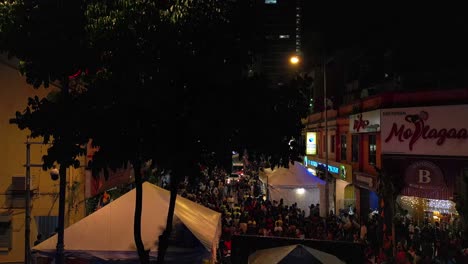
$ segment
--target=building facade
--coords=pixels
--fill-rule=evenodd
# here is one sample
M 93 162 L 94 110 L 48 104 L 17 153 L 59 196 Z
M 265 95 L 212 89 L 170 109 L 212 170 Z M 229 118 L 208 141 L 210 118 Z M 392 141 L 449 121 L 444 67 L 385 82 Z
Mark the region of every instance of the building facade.
M 449 223 L 453 222 L 453 215 L 464 212 L 457 212 L 455 202 L 456 194 L 461 194 L 462 198 L 466 199 L 468 176 L 468 122 L 465 117 L 468 112 L 468 104 L 456 105 L 419 106 L 382 109 L 382 148 L 383 172 L 385 176 L 399 179 L 398 189 L 400 196 L 396 201 L 413 214 L 417 214 L 418 222 L 433 220 Z M 424 211 L 418 209 L 419 204 L 424 207 Z
M 16 67 L 17 63 L 0 56 L 0 136 L 0 145 L 2 149 L 0 157 L 0 263 L 24 263 L 25 253 L 25 186 L 26 142 L 29 131 L 21 130 L 15 125 L 10 124 L 9 120 L 15 116 L 15 112 L 24 110 L 27 104 L 27 98 L 35 96 L 46 97 L 51 88 L 47 89 L 41 88 L 37 90 L 26 84 L 25 78 L 20 75 Z M 46 239 L 54 232 L 58 222 L 58 192 L 59 186 L 58 181 L 52 181 L 49 171 L 44 171 L 39 167 L 32 167 L 31 172 L 31 223 L 30 242 L 32 247 L 38 234 L 42 234 L 42 239 Z M 67 174 L 67 184 L 65 224 L 67 226 L 72 224 L 84 217 L 85 212 L 84 193 L 84 169 L 68 169 Z M 40 144 L 33 144 L 31 148 L 31 164 L 42 164 L 42 156 L 47 153 L 47 146 Z M 32 139 L 31 141 L 40 142 L 40 139 Z
M 466 176 L 468 159 L 466 143 L 468 125 L 463 117 L 468 111 L 468 89 L 387 92 L 357 100 L 352 103 L 342 105 L 334 109 L 327 110 L 328 128 L 328 141 L 325 137 L 324 111 L 310 115 L 305 122 L 304 136 L 309 147 L 312 135 L 315 142 L 315 152 L 306 148 L 306 164 L 311 167 L 324 162 L 325 151 L 328 151 L 329 172 L 337 179 L 343 174 L 342 168 L 346 169 L 345 184 L 337 180 L 329 184 L 336 195 L 328 207 L 336 212 L 346 208 L 353 200 L 357 212 L 363 219 L 380 206 L 377 194 L 380 179 L 377 171 L 381 169 L 383 177 L 391 177 L 400 182 L 401 188 L 397 202 L 411 212 L 411 203 L 418 198 L 427 199 L 426 217 L 433 212 L 435 217 L 452 212 L 454 208 L 453 198 L 457 194 L 466 196 L 466 184 L 463 180 Z M 342 196 L 345 202 L 339 202 Z M 327 140 L 329 146 L 324 146 Z
M 325 145 L 326 138 L 324 117 L 324 113 L 319 113 L 309 116 L 306 125 L 306 155 L 304 163 L 307 167 L 312 169 L 312 172 L 324 178 L 324 170 L 327 169 L 329 177 L 327 181 L 328 189 L 328 198 L 326 198 L 321 209 L 321 215 L 324 216 L 327 212 L 331 210 L 336 213 L 344 209 L 349 209 L 349 206 L 355 206 L 355 195 L 353 183 L 353 166 L 345 159 L 341 160 L 341 153 L 342 149 L 337 147 L 338 142 L 337 138 L 343 134 L 345 130 L 343 124 L 347 124 L 345 120 L 337 118 L 337 111 L 331 111 L 327 112 L 328 126 L 328 146 Z M 343 151 L 347 152 L 346 148 L 343 148 Z

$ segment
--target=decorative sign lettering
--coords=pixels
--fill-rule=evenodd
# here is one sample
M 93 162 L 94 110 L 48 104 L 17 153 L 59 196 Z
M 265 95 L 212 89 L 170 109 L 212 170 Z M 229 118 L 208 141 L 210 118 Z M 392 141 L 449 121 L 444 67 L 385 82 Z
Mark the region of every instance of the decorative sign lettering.
M 431 155 L 464 156 L 468 156 L 468 118 L 465 117 L 468 112 L 468 105 L 460 105 L 456 106 L 427 107 L 423 108 L 411 108 L 389 109 L 382 110 L 382 129 L 381 133 L 382 141 L 382 153 L 397 153 Z
M 358 132 L 362 129 L 366 129 L 370 122 L 368 121 L 370 120 L 363 120 L 362 118 L 362 114 L 358 114 L 356 117 L 358 118 L 354 120 L 353 131 L 354 129 L 357 133 Z
M 362 133 L 375 132 L 380 130 L 380 110 L 376 110 L 374 111 L 366 112 L 353 115 L 350 116 L 350 121 L 349 130 L 353 133 Z
M 406 115 L 404 120 L 414 125 L 412 126 L 410 125 L 407 127 L 393 123 L 390 132 L 386 137 L 385 142 L 390 141 L 393 137 L 397 137 L 400 142 L 408 141 L 409 149 L 412 150 L 414 145 L 420 138 L 425 139 L 436 139 L 436 145 L 442 145 L 448 139 L 467 139 L 467 129 L 463 128 L 459 129 L 453 128 L 443 128 L 441 129 L 433 128 L 429 125 L 425 124 L 429 117 L 429 113 L 425 111 L 421 111 L 418 115 Z

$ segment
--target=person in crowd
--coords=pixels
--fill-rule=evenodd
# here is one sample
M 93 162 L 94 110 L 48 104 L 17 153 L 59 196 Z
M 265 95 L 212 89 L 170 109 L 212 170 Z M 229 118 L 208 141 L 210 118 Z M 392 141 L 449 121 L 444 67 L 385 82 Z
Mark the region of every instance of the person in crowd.
M 402 243 L 400 242 L 398 242 L 397 249 L 396 262 L 394 263 L 401 264 L 410 264 L 410 262 L 408 258 L 407 253 Z
M 312 203 L 309 207 L 309 217 L 312 217 L 314 215 L 315 209 L 315 205 L 313 204 Z
M 367 225 L 366 221 L 362 220 L 361 222 L 360 233 L 360 239 L 363 241 L 367 241 Z

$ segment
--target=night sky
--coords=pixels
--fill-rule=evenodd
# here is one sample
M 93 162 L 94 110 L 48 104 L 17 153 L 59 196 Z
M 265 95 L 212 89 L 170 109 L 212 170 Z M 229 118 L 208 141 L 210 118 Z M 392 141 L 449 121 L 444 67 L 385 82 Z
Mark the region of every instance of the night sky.
M 370 49 L 391 50 L 396 56 L 404 58 L 406 68 L 417 68 L 421 70 L 439 68 L 465 67 L 468 56 L 468 16 L 462 12 L 463 8 L 459 9 L 445 10 L 443 8 L 426 11 L 422 9 L 396 8 L 391 9 L 387 8 L 368 10 L 363 10 L 352 9 L 352 11 L 331 9 L 331 10 L 319 10 L 309 1 L 304 1 L 303 18 L 303 45 L 305 54 L 312 54 L 325 51 L 329 55 L 346 48 Z

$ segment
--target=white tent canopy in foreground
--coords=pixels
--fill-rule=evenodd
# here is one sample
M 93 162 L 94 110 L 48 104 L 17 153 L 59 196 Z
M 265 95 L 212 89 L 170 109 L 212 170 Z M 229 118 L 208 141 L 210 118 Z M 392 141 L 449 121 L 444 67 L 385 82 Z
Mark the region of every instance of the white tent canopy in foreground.
M 136 247 L 134 242 L 133 229 L 136 191 L 133 189 L 101 209 L 78 222 L 65 229 L 65 253 L 75 252 L 78 257 L 86 254 L 103 259 L 123 259 L 136 257 Z M 221 214 L 194 202 L 178 196 L 176 201 L 175 214 L 174 218 L 180 220 L 202 244 L 208 252 L 212 252 L 217 246 L 221 232 Z M 141 225 L 142 229 L 141 235 L 145 249 L 149 249 L 153 256 L 157 250 L 157 244 L 159 236 L 165 230 L 170 197 L 170 193 L 166 190 L 146 182 L 143 185 L 143 205 Z M 56 250 L 57 234 L 32 248 L 37 251 L 50 254 Z
M 249 256 L 248 263 L 251 264 L 265 264 L 288 263 L 315 263 L 338 264 L 343 264 L 345 263 L 335 256 L 322 251 L 317 250 L 303 245 L 298 244 L 296 245 L 292 245 L 265 249 L 256 251 Z

